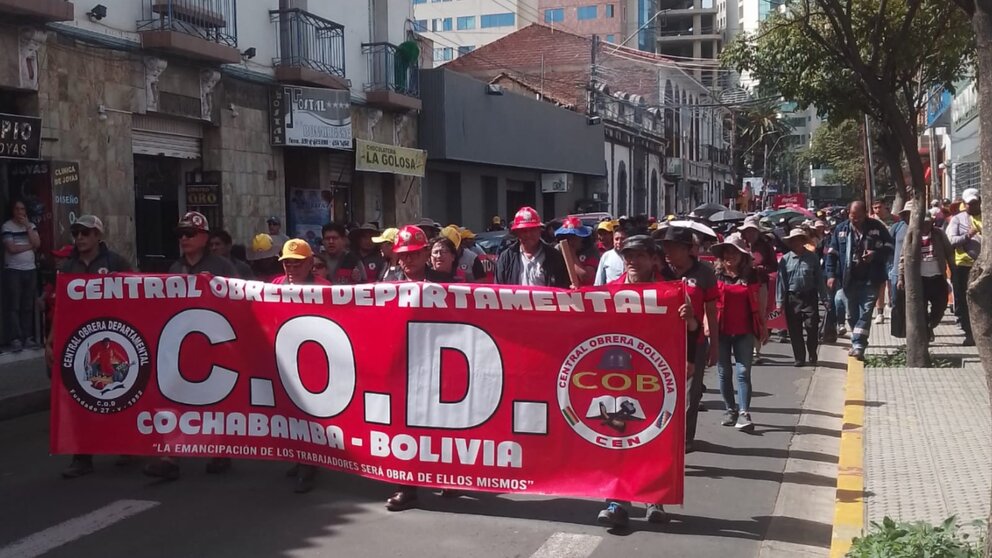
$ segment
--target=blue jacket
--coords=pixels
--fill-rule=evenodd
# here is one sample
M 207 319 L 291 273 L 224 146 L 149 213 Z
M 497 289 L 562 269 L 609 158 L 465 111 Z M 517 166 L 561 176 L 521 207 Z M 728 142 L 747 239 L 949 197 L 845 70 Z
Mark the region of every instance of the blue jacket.
M 894 247 L 893 251 L 887 259 L 888 265 L 888 273 L 889 281 L 894 284 L 898 281 L 898 267 L 899 259 L 902 253 L 902 248 L 904 239 L 908 230 L 908 224 L 903 219 L 895 222 L 890 226 L 889 231 L 894 241 Z
M 870 263 L 862 264 L 868 266 L 867 282 L 871 284 L 880 284 L 887 281 L 887 263 L 894 248 L 894 242 L 885 225 L 880 221 L 867 217 L 864 224 L 865 244 L 864 249 L 876 252 Z M 849 262 L 857 255 L 848 250 L 848 244 L 852 237 L 852 223 L 848 220 L 841 223 L 835 228 L 831 237 L 831 243 L 827 250 L 826 267 L 826 276 L 840 281 L 842 286 L 848 282 Z

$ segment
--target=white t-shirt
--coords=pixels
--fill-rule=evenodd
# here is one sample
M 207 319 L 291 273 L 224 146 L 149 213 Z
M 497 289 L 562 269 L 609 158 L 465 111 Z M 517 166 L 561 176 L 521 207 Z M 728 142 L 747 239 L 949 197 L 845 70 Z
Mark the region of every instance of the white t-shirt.
M 5 246 L 8 240 L 12 240 L 15 246 L 26 246 L 30 245 L 30 240 L 27 232 L 36 228 L 33 223 L 29 223 L 28 229 L 12 220 L 7 220 L 0 229 L 0 236 L 3 239 Z M 5 267 L 9 269 L 27 271 L 36 269 L 34 250 L 28 250 L 14 254 L 5 250 Z

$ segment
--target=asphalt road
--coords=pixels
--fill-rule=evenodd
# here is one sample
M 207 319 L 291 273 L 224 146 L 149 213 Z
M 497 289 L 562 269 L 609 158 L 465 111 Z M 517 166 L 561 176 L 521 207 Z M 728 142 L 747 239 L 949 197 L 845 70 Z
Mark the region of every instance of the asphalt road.
M 69 457 L 48 455 L 48 416 L 45 412 L 0 422 L 0 558 L 42 555 L 59 557 L 336 556 L 608 558 L 634 556 L 756 557 L 769 534 L 769 525 L 782 482 L 832 488 L 835 478 L 812 474 L 782 474 L 813 370 L 793 368 L 785 345 L 772 343 L 766 350 L 774 364 L 754 368 L 753 418 L 757 427 L 751 435 L 718 425 L 721 412 L 714 368 L 707 371 L 706 412 L 700 415 L 697 451 L 686 458 L 686 505 L 668 508 L 673 522 L 658 526 L 643 521 L 643 507 L 635 510 L 629 531 L 612 533 L 595 524 L 602 502 L 544 497 L 473 494 L 454 499 L 422 494 L 420 509 L 388 513 L 381 504 L 391 491 L 386 485 L 342 474 L 323 472 L 313 493 L 294 495 L 285 463 L 241 462 L 221 478 L 204 474 L 204 460 L 184 460 L 182 480 L 162 483 L 142 476 L 139 463 L 125 468 L 115 467 L 113 457 L 98 457 L 95 474 L 68 482 L 59 476 Z M 829 546 L 831 525 L 796 519 L 794 525 L 778 523 L 771 532 L 778 541 Z M 801 458 L 814 461 L 834 461 L 830 455 L 814 453 Z M 838 432 L 811 432 L 805 427 L 801 432 L 840 437 Z

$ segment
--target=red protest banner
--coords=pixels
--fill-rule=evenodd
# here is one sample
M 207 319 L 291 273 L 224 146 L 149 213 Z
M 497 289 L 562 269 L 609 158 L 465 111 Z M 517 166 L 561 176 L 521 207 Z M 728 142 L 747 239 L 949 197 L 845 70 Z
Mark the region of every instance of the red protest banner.
M 271 284 L 205 276 L 60 276 L 58 281 L 51 425 L 52 452 L 278 459 L 318 465 L 381 480 L 433 487 L 615 498 L 670 504 L 682 503 L 684 455 L 685 327 L 676 311 L 685 299 L 681 282 L 573 291 L 485 286 L 394 283 L 327 287 Z
M 787 330 L 787 325 L 783 310 L 778 308 L 776 300 L 777 278 L 777 271 L 769 274 L 767 305 L 767 327 L 771 330 Z

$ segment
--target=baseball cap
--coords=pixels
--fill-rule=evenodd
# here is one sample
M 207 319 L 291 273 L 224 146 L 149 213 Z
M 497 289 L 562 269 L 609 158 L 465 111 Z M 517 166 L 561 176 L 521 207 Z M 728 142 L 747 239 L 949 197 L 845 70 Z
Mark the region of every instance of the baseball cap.
M 313 252 L 311 246 L 303 239 L 294 238 L 287 241 L 283 246 L 281 255 L 278 261 L 291 260 L 303 260 L 313 256 Z
M 52 250 L 51 253 L 54 257 L 63 258 L 68 258 L 71 254 L 73 249 L 73 245 L 65 245 L 60 248 L 56 250 Z
M 600 231 L 614 232 L 616 225 L 612 220 L 604 220 L 599 222 L 597 226 L 597 230 Z
M 962 195 L 962 199 L 964 203 L 969 204 L 976 200 L 980 200 L 980 195 L 979 191 L 975 188 L 968 188 L 963 191 Z
M 94 229 L 102 233 L 104 232 L 104 226 L 101 220 L 97 217 L 93 215 L 82 215 L 76 219 L 70 228 L 77 227 L 90 229 Z
M 637 250 L 642 250 L 650 253 L 654 253 L 658 251 L 658 246 L 652 238 L 646 235 L 635 235 L 627 238 L 624 242 L 621 249 L 621 253 Z
M 491 221 L 492 224 L 498 225 L 502 223 L 502 220 L 500 216 L 494 216 Z
M 175 228 L 179 230 L 193 230 L 205 232 L 209 232 L 209 226 L 206 217 L 201 213 L 194 211 L 190 211 L 185 214 Z
M 279 218 L 275 216 L 269 216 L 271 217 L 267 218 L 266 223 L 272 225 L 281 225 L 281 222 Z
M 394 228 L 387 228 L 378 236 L 372 237 L 372 242 L 375 244 L 390 243 L 394 243 L 397 235 L 400 229 Z

